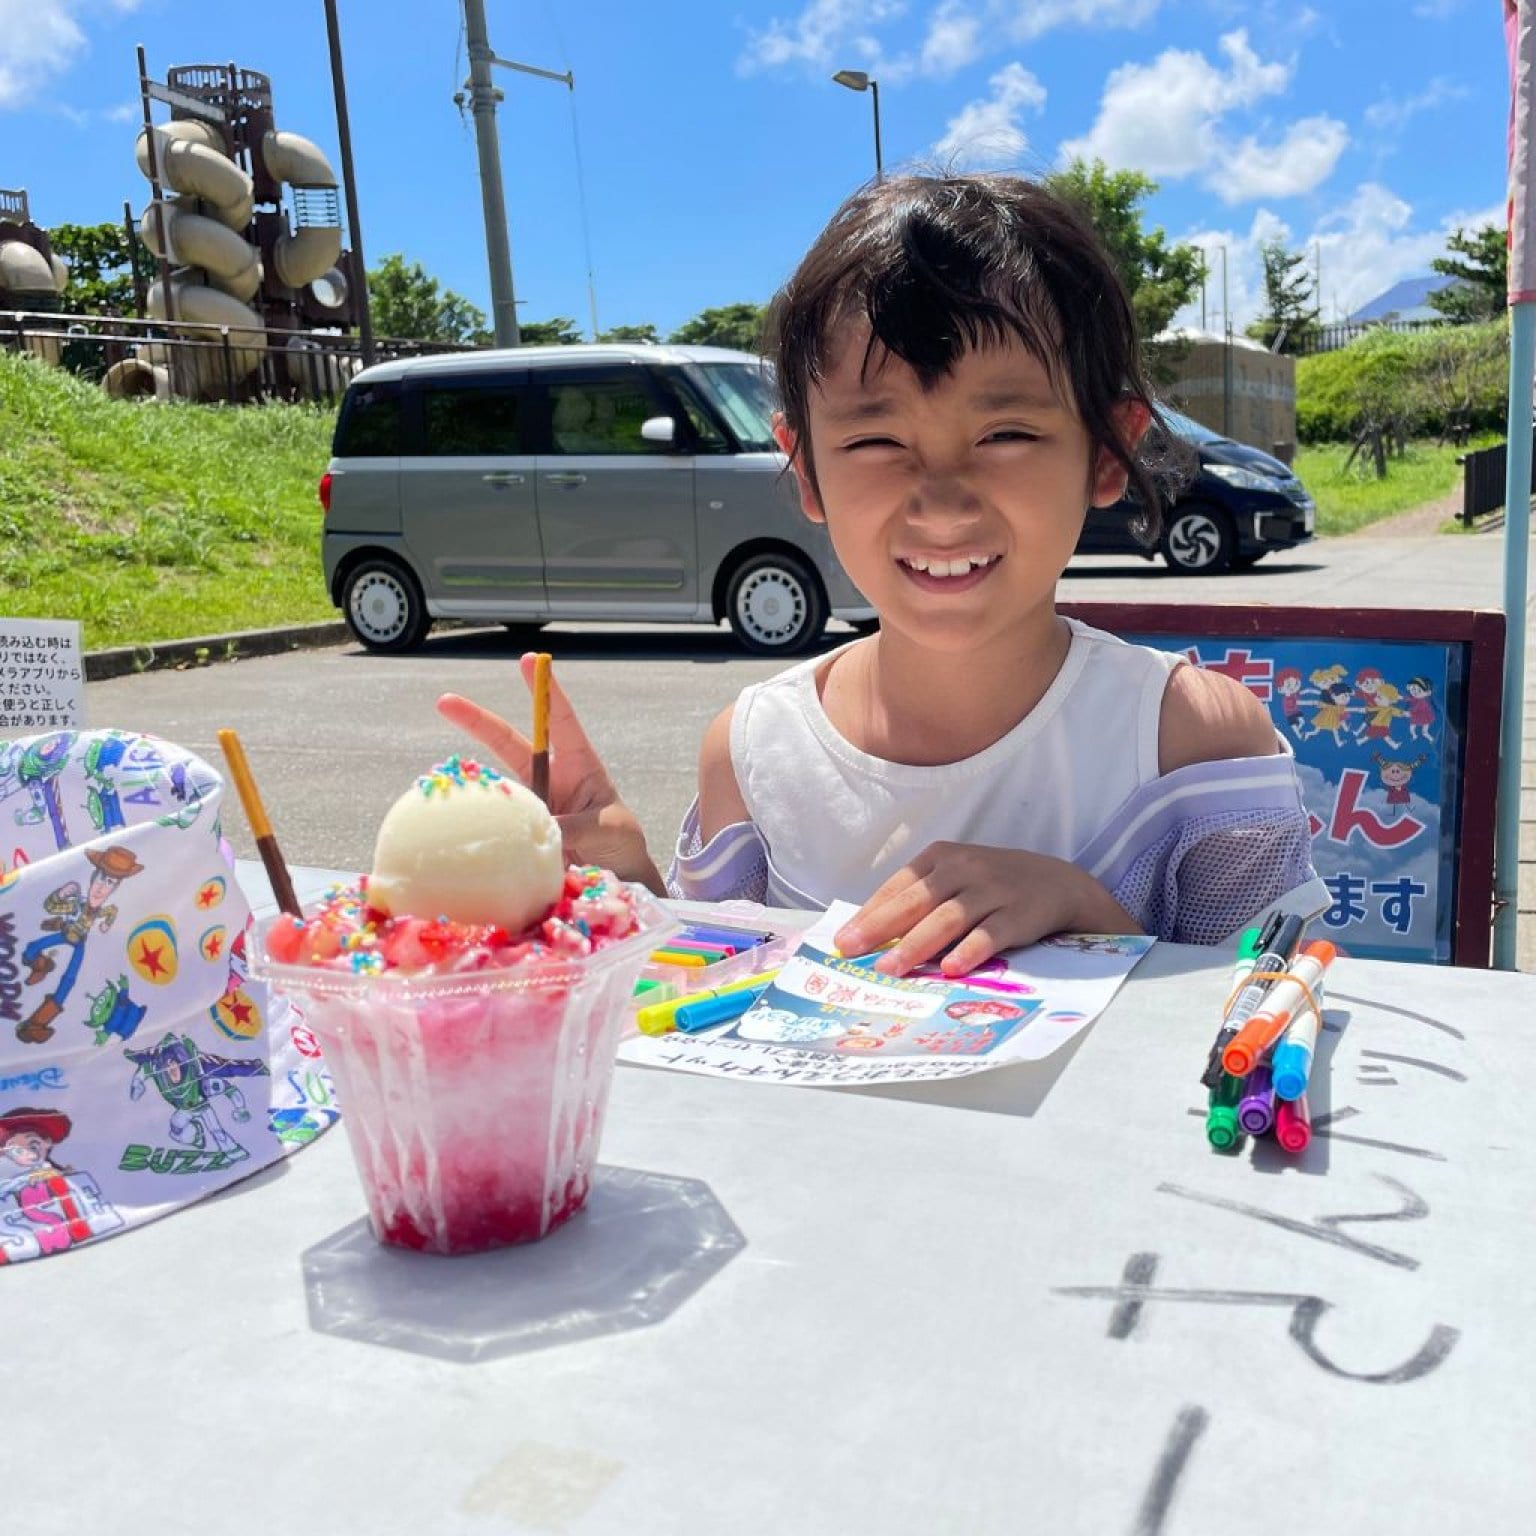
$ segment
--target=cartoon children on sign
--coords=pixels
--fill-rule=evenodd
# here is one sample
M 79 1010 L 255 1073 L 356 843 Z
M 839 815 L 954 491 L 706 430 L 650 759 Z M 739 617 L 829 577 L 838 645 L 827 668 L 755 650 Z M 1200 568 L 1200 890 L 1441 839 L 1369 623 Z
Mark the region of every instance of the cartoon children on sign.
M 90 932 L 110 930 L 118 910 L 108 902 L 123 880 L 143 872 L 143 867 L 128 848 L 115 845 L 104 850 L 86 849 L 83 855 L 93 864 L 95 871 L 84 894 L 73 880 L 46 895 L 43 906 L 52 915 L 42 923 L 44 933 L 24 947 L 21 958 L 30 968 L 24 984 L 35 987 L 57 970 L 59 957 L 51 952 L 61 948 L 68 951 L 61 974 L 30 1014 L 16 1028 L 17 1039 L 29 1044 L 43 1044 L 54 1035 L 53 1022 L 59 1017 L 78 977 Z
M 142 1050 L 126 1050 L 123 1056 L 137 1068 L 130 1084 L 129 1097 L 137 1101 L 151 1085 L 171 1111 L 168 1129 L 172 1140 L 199 1150 L 214 1148 L 232 1162 L 250 1155 L 226 1130 L 217 1116 L 215 1099 L 226 1098 L 237 1123 L 250 1120 L 250 1112 L 234 1079 L 269 1075 L 268 1065 L 262 1060 L 236 1060 L 203 1053 L 189 1036 L 167 1032 L 157 1044 Z
M 54 1162 L 53 1149 L 68 1137 L 72 1128 L 70 1118 L 57 1110 L 19 1107 L 0 1112 L 0 1265 L 50 1254 L 123 1226 L 123 1217 L 104 1200 L 93 1177 Z
M 1385 789 L 1389 820 L 1395 820 L 1411 802 L 1411 794 L 1408 787 L 1415 771 L 1429 761 L 1428 754 L 1421 754 L 1411 760 L 1397 760 L 1385 758 L 1380 752 L 1372 753 L 1373 760 L 1378 764 L 1379 777 Z

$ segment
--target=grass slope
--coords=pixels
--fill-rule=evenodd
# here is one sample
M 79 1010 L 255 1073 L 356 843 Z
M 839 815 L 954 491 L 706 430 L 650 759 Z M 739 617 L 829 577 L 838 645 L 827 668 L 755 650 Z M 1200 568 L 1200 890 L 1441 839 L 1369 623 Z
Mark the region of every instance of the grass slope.
M 0 353 L 0 615 L 81 619 L 87 650 L 336 617 L 324 589 L 319 556 L 321 521 L 315 486 L 328 458 L 333 412 L 325 408 L 276 404 L 243 408 L 110 401 L 101 389 L 32 359 Z
M 1368 454 L 1358 458 L 1348 470 L 1343 467 L 1350 451 L 1348 444 L 1328 443 L 1299 448 L 1293 467 L 1317 502 L 1317 533 L 1334 535 L 1347 533 L 1385 517 L 1391 516 L 1447 497 L 1461 485 L 1463 472 L 1455 458 L 1469 449 L 1423 441 L 1409 442 L 1402 456 L 1389 457 L 1387 479 L 1377 480 Z M 1499 435 L 1486 434 L 1474 438 L 1471 447 L 1482 447 L 1503 439 Z

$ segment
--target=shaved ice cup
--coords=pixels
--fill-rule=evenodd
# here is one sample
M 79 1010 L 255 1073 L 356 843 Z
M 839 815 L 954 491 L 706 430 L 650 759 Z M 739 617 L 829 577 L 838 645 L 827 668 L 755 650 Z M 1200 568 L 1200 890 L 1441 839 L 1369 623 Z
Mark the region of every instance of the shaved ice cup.
M 461 1254 L 543 1238 L 583 1207 L 595 1166 L 620 1035 L 632 1003 L 633 987 L 649 954 L 680 923 L 654 900 L 635 888 L 638 931 L 589 955 L 436 977 L 345 971 L 277 963 L 268 956 L 265 938 L 278 917 L 258 924 L 252 970 L 296 1002 L 325 1054 L 376 1234 L 384 1244 L 443 1254 Z

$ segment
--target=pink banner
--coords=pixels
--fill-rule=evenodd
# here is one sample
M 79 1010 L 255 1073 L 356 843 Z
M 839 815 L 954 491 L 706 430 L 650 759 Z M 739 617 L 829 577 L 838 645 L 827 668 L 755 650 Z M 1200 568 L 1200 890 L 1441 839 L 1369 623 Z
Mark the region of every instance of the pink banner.
M 1507 145 L 1508 167 L 1507 236 L 1509 246 L 1508 303 L 1536 302 L 1536 234 L 1532 222 L 1536 209 L 1532 199 L 1532 107 L 1536 94 L 1536 22 L 1530 10 L 1530 0 L 1503 0 L 1505 35 L 1509 69 L 1510 101 Z

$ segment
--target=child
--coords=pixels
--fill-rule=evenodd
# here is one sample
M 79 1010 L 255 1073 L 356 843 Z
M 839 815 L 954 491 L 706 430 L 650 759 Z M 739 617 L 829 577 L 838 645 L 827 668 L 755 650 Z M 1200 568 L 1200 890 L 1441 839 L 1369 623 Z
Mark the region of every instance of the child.
M 1145 537 L 1155 537 L 1159 496 L 1137 448 L 1153 415 L 1126 293 L 1085 218 L 1040 186 L 1010 176 L 893 177 L 856 193 L 836 214 L 771 307 L 767 336 L 784 407 L 775 432 L 792 465 L 806 516 L 825 523 L 841 563 L 879 615 L 879 631 L 746 689 L 705 733 L 696 800 L 684 820 L 665 890 L 692 899 L 756 898 L 778 906 L 822 907 L 837 898 L 864 903 L 836 940 L 844 953 L 869 952 L 896 938 L 879 968 L 900 975 L 940 954 L 947 974 L 965 973 L 997 952 L 1063 930 L 1148 933 L 1214 943 L 1312 875 L 1308 826 L 1291 758 L 1262 705 L 1238 682 L 1057 615 L 1053 598 L 1090 506 L 1110 506 L 1133 486 Z M 664 889 L 635 823 L 558 688 L 551 691 L 552 803 L 571 854 Z M 438 708 L 520 773 L 528 766 L 527 742 L 505 722 L 450 694 Z

